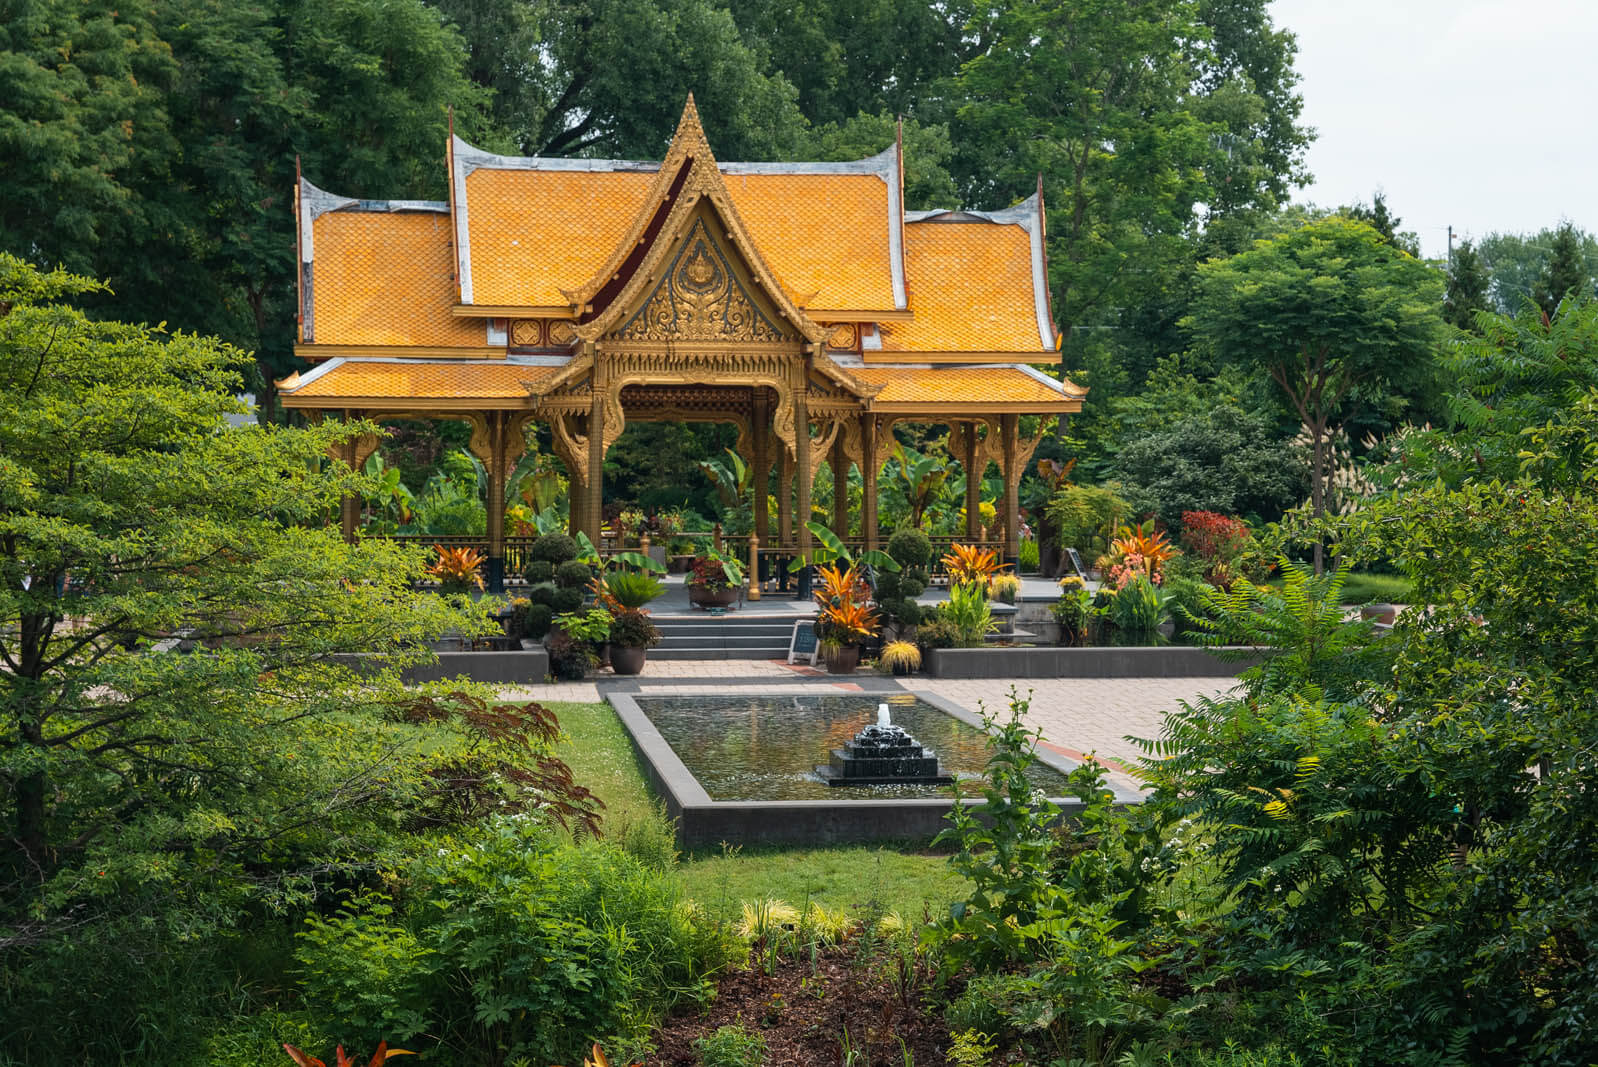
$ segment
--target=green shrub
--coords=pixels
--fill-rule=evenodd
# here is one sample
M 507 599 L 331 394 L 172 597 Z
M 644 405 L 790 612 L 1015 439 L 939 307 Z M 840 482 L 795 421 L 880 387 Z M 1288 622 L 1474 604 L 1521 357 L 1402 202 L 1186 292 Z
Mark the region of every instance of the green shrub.
M 606 588 L 609 596 L 626 608 L 638 609 L 661 595 L 665 590 L 665 586 L 655 577 L 642 573 L 621 571 L 606 577 Z
M 578 552 L 577 542 L 567 534 L 559 533 L 549 533 L 541 536 L 535 540 L 529 550 L 531 560 L 549 562 L 552 566 L 576 559 Z
M 902 627 L 916 627 L 924 617 L 921 607 L 916 601 L 902 597 L 880 602 L 879 606 L 884 614 L 896 624 Z
M 556 587 L 551 581 L 533 585 L 527 592 L 527 597 L 533 605 L 542 605 L 554 608 L 555 602 Z
M 961 638 L 959 627 L 940 614 L 932 617 L 921 623 L 917 628 L 915 636 L 916 642 L 922 649 L 958 648 Z
M 552 605 L 545 603 L 531 603 L 525 611 L 523 626 L 523 632 L 526 637 L 535 641 L 541 640 L 549 631 L 554 612 Z
M 937 610 L 940 618 L 952 624 L 958 636 L 957 647 L 968 648 L 982 647 L 988 634 L 998 630 L 999 624 L 994 620 L 990 604 L 981 586 L 974 583 L 966 585 L 955 585 L 951 587 L 949 600 L 938 605 Z
M 699 1054 L 701 1067 L 760 1067 L 765 1062 L 766 1044 L 762 1035 L 737 1024 L 720 1026 L 712 1033 L 695 1041 L 694 1048 Z
M 923 567 L 905 568 L 899 577 L 898 590 L 900 596 L 909 599 L 913 599 L 922 595 L 925 591 L 929 580 L 927 572 Z
M 586 564 L 576 560 L 569 560 L 559 564 L 555 569 L 555 580 L 557 585 L 563 588 L 575 588 L 579 589 L 587 586 L 593 577 L 593 570 Z
M 1060 549 L 1076 548 L 1089 566 L 1108 549 L 1109 539 L 1130 514 L 1130 505 L 1110 488 L 1072 485 L 1061 489 L 1047 502 L 1046 509 L 1049 526 L 1055 531 Z
M 585 599 L 583 589 L 574 587 L 557 587 L 552 589 L 549 595 L 549 603 L 555 614 L 566 614 L 576 612 L 582 608 Z
M 1146 635 L 1152 633 L 1167 618 L 1164 600 L 1160 592 L 1146 576 L 1139 575 L 1118 591 L 1110 601 L 1109 610 L 1110 621 L 1120 630 L 1128 634 Z
M 1037 573 L 1040 568 L 1040 547 L 1036 539 L 1024 539 L 1020 542 L 1017 572 L 1022 573 Z
M 534 559 L 528 563 L 524 571 L 524 577 L 530 585 L 553 582 L 554 577 L 554 567 L 548 560 Z
M 887 554 L 904 568 L 924 568 L 930 564 L 934 552 L 929 536 L 917 529 L 903 529 L 895 532 L 890 538 L 886 550 Z
M 882 571 L 877 574 L 874 590 L 876 600 L 880 603 L 885 603 L 896 599 L 902 596 L 901 587 L 901 572 L 894 572 Z
M 635 1029 L 653 1011 L 705 994 L 707 978 L 732 951 L 720 937 L 694 927 L 669 879 L 601 841 L 573 845 L 527 816 L 493 822 L 473 836 L 420 861 L 410 872 L 403 915 L 375 894 L 356 898 L 332 917 L 309 921 L 298 953 L 306 1005 L 319 1018 L 340 1020 L 346 1046 L 370 1047 L 384 1037 L 413 1049 L 433 1039 L 435 1056 L 449 1063 L 527 1058 L 536 1063 L 579 1061 L 594 1037 Z

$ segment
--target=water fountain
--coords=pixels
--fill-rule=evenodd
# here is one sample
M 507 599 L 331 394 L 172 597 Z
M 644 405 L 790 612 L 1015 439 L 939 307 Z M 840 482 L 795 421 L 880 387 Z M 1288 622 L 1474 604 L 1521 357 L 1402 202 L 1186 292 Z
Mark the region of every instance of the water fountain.
M 954 777 L 942 772 L 935 753 L 921 745 L 902 727 L 891 723 L 888 703 L 880 703 L 876 722 L 866 726 L 841 748 L 832 749 L 830 764 L 818 766 L 815 772 L 830 786 L 920 785 L 946 785 L 954 782 Z

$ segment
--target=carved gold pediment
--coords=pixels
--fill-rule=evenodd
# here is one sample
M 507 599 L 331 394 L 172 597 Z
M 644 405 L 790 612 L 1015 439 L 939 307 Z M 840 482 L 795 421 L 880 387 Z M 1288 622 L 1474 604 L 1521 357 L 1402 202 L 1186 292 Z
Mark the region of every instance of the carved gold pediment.
M 778 342 L 799 340 L 754 301 L 729 256 L 713 238 L 703 216 L 696 219 L 664 275 L 639 309 L 614 334 L 622 341 L 651 341 Z

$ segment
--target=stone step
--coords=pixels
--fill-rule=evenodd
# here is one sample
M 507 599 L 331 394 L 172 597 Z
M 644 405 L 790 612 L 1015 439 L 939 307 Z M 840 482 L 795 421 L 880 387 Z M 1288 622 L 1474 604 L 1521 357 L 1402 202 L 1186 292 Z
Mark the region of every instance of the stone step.
M 781 646 L 722 648 L 681 648 L 661 646 L 649 650 L 649 659 L 667 661 L 724 660 L 786 660 L 787 648 L 785 644 Z
M 775 637 L 768 635 L 682 635 L 663 632 L 661 644 L 656 647 L 683 648 L 703 648 L 710 649 L 722 647 L 747 648 L 751 647 L 766 648 L 779 646 L 786 649 L 788 643 L 786 634 Z

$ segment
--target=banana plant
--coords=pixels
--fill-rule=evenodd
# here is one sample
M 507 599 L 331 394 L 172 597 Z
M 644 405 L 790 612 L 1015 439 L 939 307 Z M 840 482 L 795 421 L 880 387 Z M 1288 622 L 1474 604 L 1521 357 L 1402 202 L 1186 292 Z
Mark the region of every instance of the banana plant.
M 856 556 L 832 530 L 822 523 L 810 522 L 805 525 L 819 543 L 818 547 L 813 547 L 808 558 L 798 557 L 791 562 L 789 568 L 790 572 L 796 572 L 813 563 L 818 565 L 841 564 L 845 570 L 859 565 L 868 565 L 878 570 L 896 572 L 901 569 L 900 564 L 884 552 L 874 549 L 867 550 Z
M 897 462 L 897 477 L 903 482 L 912 526 L 917 529 L 921 528 L 927 510 L 939 501 L 944 485 L 950 474 L 950 467 L 941 457 L 930 455 L 924 456 L 898 441 L 892 456 Z
M 365 495 L 368 517 L 366 528 L 368 533 L 391 534 L 413 520 L 414 494 L 402 483 L 400 468 L 387 465 L 380 453 L 375 453 L 366 462 L 362 471 L 373 482 Z
M 698 463 L 701 470 L 712 482 L 724 508 L 736 508 L 742 502 L 752 483 L 752 470 L 732 448 L 724 449 L 727 457 L 726 461 L 719 459 L 703 460 Z
M 660 574 L 666 573 L 666 568 L 647 555 L 632 551 L 618 552 L 607 558 L 603 557 L 585 532 L 577 531 L 574 537 L 578 549 L 577 560 L 586 564 L 601 575 L 611 566 L 622 565 L 636 568 L 649 573 Z
M 522 457 L 507 480 L 507 497 L 519 498 L 535 514 L 541 514 L 554 507 L 561 489 L 561 476 L 554 468 L 550 456 L 536 452 L 530 452 Z

